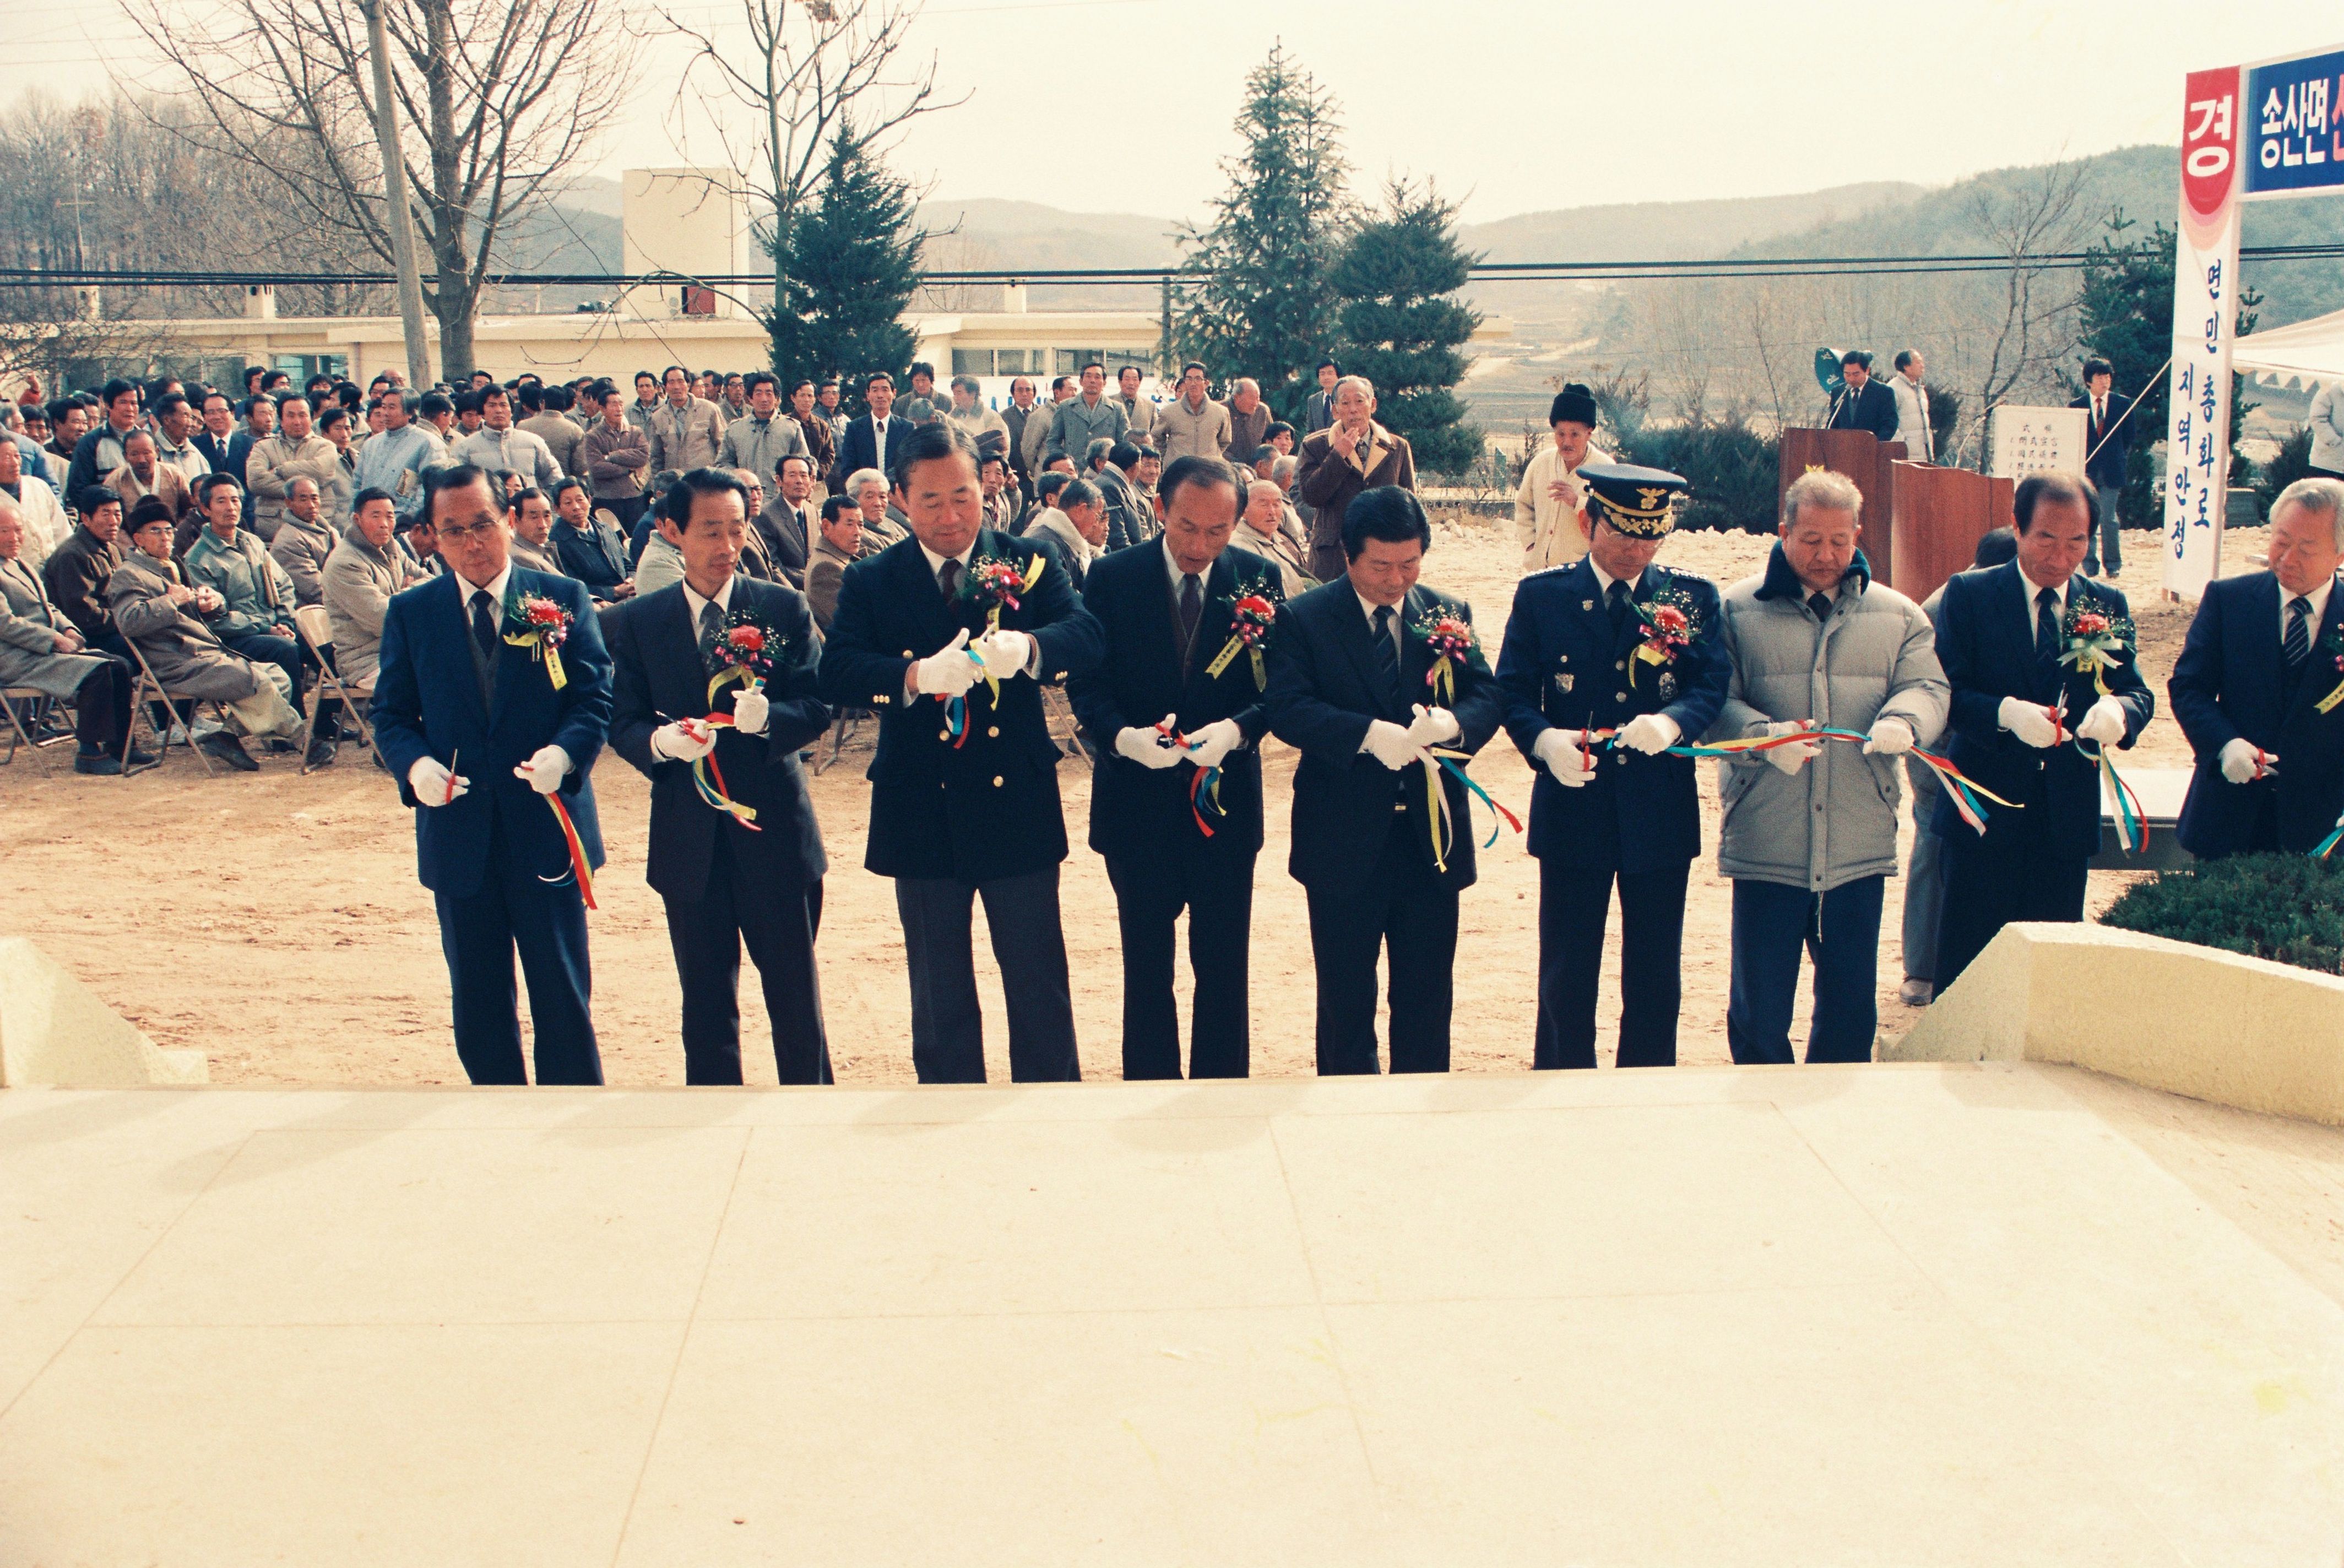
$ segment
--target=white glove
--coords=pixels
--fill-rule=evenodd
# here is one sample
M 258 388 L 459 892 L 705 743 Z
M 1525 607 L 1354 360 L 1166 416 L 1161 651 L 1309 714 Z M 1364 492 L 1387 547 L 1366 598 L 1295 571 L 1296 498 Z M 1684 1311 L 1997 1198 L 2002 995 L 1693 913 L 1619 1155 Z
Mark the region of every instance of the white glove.
M 1371 720 L 1360 748 L 1389 770 L 1399 771 L 1417 762 L 1421 754 L 1421 748 L 1411 739 L 1409 731 L 1388 721 Z
M 1682 734 L 1681 725 L 1665 714 L 1638 715 L 1621 730 L 1619 740 L 1621 744 L 1647 755 L 1658 754 L 1677 743 Z
M 1116 734 L 1114 746 L 1117 754 L 1152 771 L 1175 767 L 1187 755 L 1168 740 L 1167 733 L 1176 727 L 1176 715 L 1167 713 L 1162 729 L 1134 726 L 1123 728 Z
M 2030 747 L 2047 748 L 2055 744 L 2058 733 L 2050 710 L 2041 705 L 2026 703 L 2016 697 L 2006 696 L 1998 704 L 1998 720 L 2001 727 Z
M 558 791 L 565 775 L 571 771 L 571 762 L 566 751 L 558 745 L 550 744 L 541 748 L 525 762 L 514 768 L 514 776 L 522 780 L 541 795 L 550 795 Z
M 696 722 L 690 723 L 679 721 L 666 723 L 654 730 L 648 744 L 654 754 L 686 764 L 697 761 L 713 749 L 717 739 L 716 731 Z
M 1532 749 L 1534 758 L 1548 770 L 1559 784 L 1572 788 L 1583 787 L 1593 775 L 1594 760 L 1581 746 L 1574 733 L 1557 728 L 1550 728 L 1540 735 Z
M 2076 727 L 2076 737 L 2107 745 L 2122 743 L 2125 733 L 2127 713 L 2124 704 L 2112 696 L 2097 699 Z
M 450 770 L 436 759 L 427 755 L 418 760 L 410 769 L 408 779 L 410 789 L 420 805 L 435 807 L 449 804 L 468 792 L 469 779 L 450 774 Z
M 980 664 L 970 658 L 967 649 L 969 632 L 963 627 L 939 652 L 916 662 L 913 667 L 913 689 L 919 693 L 948 697 L 963 695 L 981 676 Z
M 732 713 L 735 732 L 745 734 L 761 734 L 765 732 L 769 720 L 770 701 L 762 691 L 744 689 L 735 694 Z
M 1766 749 L 1760 754 L 1767 762 L 1786 774 L 1794 774 L 1819 753 L 1824 743 L 1816 739 L 1805 739 Z M 1804 722 L 1780 722 L 1768 725 L 1768 734 L 1774 735 L 1802 733 L 1809 728 Z
M 1911 751 L 1916 744 L 1916 736 L 1910 723 L 1904 719 L 1894 715 L 1883 715 L 1875 720 L 1869 732 L 1869 737 L 1862 748 L 1864 754 L 1900 755 Z
M 1034 639 L 1027 633 L 1012 630 L 1001 630 L 989 632 L 975 643 L 973 650 L 983 663 L 985 673 L 997 681 L 1026 673 L 1033 660 L 1035 650 Z
M 2218 754 L 2218 766 L 2225 780 L 2235 784 L 2246 784 L 2263 777 L 2276 776 L 2278 758 L 2274 754 L 2262 752 L 2248 740 L 2238 737 L 2225 743 Z
M 1416 703 L 1412 707 L 1413 718 L 1406 732 L 1412 742 L 1420 746 L 1433 746 L 1457 739 L 1461 732 L 1460 723 L 1450 710 Z
M 1209 770 L 1219 766 L 1228 754 L 1242 746 L 1244 740 L 1243 729 L 1232 719 L 1224 718 L 1208 723 L 1191 734 L 1188 757 L 1199 769 Z

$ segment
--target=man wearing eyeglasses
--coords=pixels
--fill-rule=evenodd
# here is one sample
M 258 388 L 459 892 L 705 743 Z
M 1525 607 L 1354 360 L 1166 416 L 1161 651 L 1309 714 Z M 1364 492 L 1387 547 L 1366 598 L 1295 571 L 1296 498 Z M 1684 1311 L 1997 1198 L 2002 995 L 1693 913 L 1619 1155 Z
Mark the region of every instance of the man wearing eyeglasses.
M 432 889 L 450 977 L 456 1050 L 473 1083 L 526 1084 L 512 976 L 516 950 L 528 986 L 538 1084 L 600 1084 L 603 1079 L 591 1014 L 586 905 L 564 816 L 589 874 L 603 861 L 590 773 L 612 713 L 611 666 L 584 585 L 512 563 L 510 527 L 485 470 L 461 463 L 427 471 L 423 506 L 447 572 L 391 599 L 384 616 L 372 711 L 378 744 L 408 806 L 415 809 L 419 880 Z

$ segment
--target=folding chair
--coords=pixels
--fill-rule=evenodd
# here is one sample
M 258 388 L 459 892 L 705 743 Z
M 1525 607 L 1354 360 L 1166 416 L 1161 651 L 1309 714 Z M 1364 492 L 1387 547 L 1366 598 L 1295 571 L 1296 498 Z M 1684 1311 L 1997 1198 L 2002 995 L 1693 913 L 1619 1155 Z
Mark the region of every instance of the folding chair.
M 821 755 L 818 743 L 813 770 L 817 776 L 837 762 L 844 744 L 856 733 L 864 719 L 872 716 L 868 709 L 843 708 L 836 714 L 830 733 L 830 745 L 827 759 Z
M 46 693 L 29 687 L 0 688 L 0 712 L 5 712 L 8 728 L 6 754 L 0 756 L 0 766 L 12 763 L 19 745 L 39 749 L 74 739 L 73 731 L 45 735 L 36 733 L 40 713 L 50 704 L 58 701 Z M 18 703 L 31 703 L 35 727 L 28 727 L 24 717 L 17 711 Z
M 362 739 L 371 751 L 376 742 L 364 706 L 371 701 L 372 685 L 341 679 L 323 653 L 333 639 L 329 613 L 322 604 L 297 608 L 294 615 L 296 634 L 318 666 L 318 678 L 308 701 L 300 744 L 303 760 L 299 773 L 305 775 L 311 770 L 308 760 L 319 708 L 329 693 L 340 700 L 343 714 L 355 723 Z
M 207 775 L 216 777 L 217 770 L 203 749 L 193 742 L 194 715 L 208 703 L 216 714 L 225 719 L 225 705 L 215 699 L 191 697 L 168 691 L 152 671 L 136 640 L 125 638 L 139 671 L 131 698 L 133 736 L 142 717 L 156 739 L 155 762 L 142 766 L 132 766 L 126 754 L 121 776 L 126 778 L 136 773 L 160 767 L 167 756 L 171 726 L 157 729 L 147 707 L 150 703 L 160 703 L 176 714 L 171 703 L 183 701 L 191 703 L 187 720 L 188 733 L 186 748 L 194 752 Z
M 1080 726 L 1072 712 L 1070 701 L 1061 686 L 1045 686 L 1042 694 L 1046 731 L 1062 750 L 1078 757 L 1095 771 L 1096 760 L 1080 740 Z

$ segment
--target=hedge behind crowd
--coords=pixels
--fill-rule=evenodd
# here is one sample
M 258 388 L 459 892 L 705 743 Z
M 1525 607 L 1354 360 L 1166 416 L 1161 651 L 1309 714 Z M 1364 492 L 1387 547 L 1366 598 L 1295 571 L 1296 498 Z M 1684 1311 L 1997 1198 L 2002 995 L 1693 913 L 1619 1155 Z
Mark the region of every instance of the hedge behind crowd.
M 2344 873 L 2301 854 L 2261 854 L 2230 857 L 2159 874 L 2131 887 L 2101 917 L 2100 924 L 2252 956 L 2324 973 L 2344 973 Z

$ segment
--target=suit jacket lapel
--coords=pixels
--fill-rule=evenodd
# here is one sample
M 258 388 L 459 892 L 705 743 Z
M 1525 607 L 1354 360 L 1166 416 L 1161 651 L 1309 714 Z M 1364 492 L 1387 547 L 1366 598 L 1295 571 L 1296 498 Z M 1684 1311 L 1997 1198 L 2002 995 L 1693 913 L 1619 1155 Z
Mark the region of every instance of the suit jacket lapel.
M 705 682 L 692 678 L 701 668 L 699 640 L 689 601 L 678 592 L 672 610 L 667 614 L 665 629 L 654 627 L 658 645 L 673 650 L 666 661 L 667 673 L 682 695 L 668 695 L 670 716 L 698 716 L 707 711 Z M 733 587 L 733 603 L 740 604 L 743 584 L 736 578 Z
M 433 590 L 440 594 L 441 602 L 434 613 L 441 618 L 446 632 L 456 639 L 447 646 L 460 655 L 459 683 L 484 729 L 491 720 L 488 705 L 481 701 L 470 655 L 471 630 L 466 607 L 472 588 L 450 571 L 433 580 Z
M 2296 683 L 2294 694 L 2282 719 L 2292 718 L 2299 710 L 2314 707 L 2338 686 L 2338 681 L 2344 678 L 2344 672 L 2337 668 L 2335 655 L 2322 652 L 2322 645 L 2344 625 L 2344 582 L 2331 584 L 2326 606 L 2318 625 L 2312 629 L 2312 651 Z M 2276 626 L 2284 593 L 2273 574 L 2268 593 L 2257 593 L 2257 613 L 2264 615 L 2266 626 Z M 2283 677 L 2284 652 L 2277 654 L 2278 673 Z M 2256 644 L 2278 648 L 2279 644 L 2267 637 Z
M 1375 648 L 1372 623 L 1357 593 L 1347 581 L 1332 609 L 1349 630 L 1340 638 L 1367 693 L 1381 717 L 1391 717 L 1393 697 L 1386 689 Z

